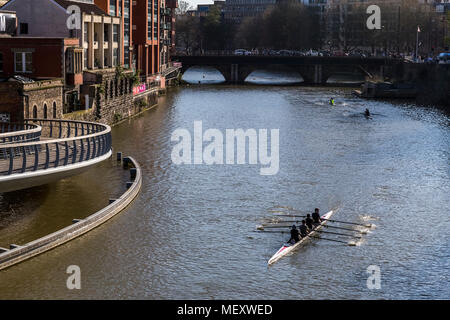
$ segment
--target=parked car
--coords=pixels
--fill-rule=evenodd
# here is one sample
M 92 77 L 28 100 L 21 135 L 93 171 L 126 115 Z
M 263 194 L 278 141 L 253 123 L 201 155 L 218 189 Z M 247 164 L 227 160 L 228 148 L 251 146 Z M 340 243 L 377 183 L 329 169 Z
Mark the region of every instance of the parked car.
M 440 53 L 438 57 L 437 57 L 439 65 L 440 64 L 450 64 L 450 53 L 446 52 L 442 52 L 444 53 Z
M 285 56 L 292 56 L 293 54 L 293 52 L 289 50 L 280 50 L 279 52 L 278 50 L 278 55 Z
M 249 55 L 250 53 L 250 52 L 244 49 L 236 49 L 234 52 L 235 55 Z
M 315 50 L 311 50 L 313 49 L 309 50 L 307 53 L 307 56 L 319 56 L 319 52 Z

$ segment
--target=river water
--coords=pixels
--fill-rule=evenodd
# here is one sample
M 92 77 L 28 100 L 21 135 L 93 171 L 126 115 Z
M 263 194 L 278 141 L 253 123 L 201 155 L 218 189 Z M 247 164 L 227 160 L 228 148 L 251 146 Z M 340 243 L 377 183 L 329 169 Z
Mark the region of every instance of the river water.
M 136 158 L 143 168 L 143 188 L 136 201 L 117 217 L 86 235 L 40 256 L 0 272 L 0 298 L 151 299 L 421 299 L 450 298 L 450 221 L 448 211 L 450 207 L 450 139 L 449 118 L 442 112 L 404 104 L 361 100 L 351 96 L 349 90 L 330 88 L 219 85 L 215 86 L 193 86 L 174 89 L 160 99 L 159 106 L 112 129 L 114 149 Z M 30 190 L 3 195 L 0 201 L 0 246 L 29 241 L 93 213 L 123 191 L 127 174 L 112 160 L 99 165 L 82 175 Z M 195 120 L 203 121 L 203 129 L 279 129 L 279 173 L 266 177 L 259 174 L 260 165 L 174 165 L 170 157 L 174 143 L 169 140 L 175 128 L 184 128 L 192 132 Z M 377 225 L 356 247 L 318 239 L 268 268 L 267 261 L 287 238 L 287 234 L 254 232 L 256 226 L 280 213 L 311 212 L 317 206 L 324 212 L 332 208 L 337 209 L 334 219 Z M 66 267 L 77 264 L 81 269 L 82 290 L 66 289 Z M 380 267 L 381 289 L 369 289 L 367 268 L 373 265 Z M 366 119 L 363 114 L 366 107 L 372 111 L 372 119 Z M 328 100 L 333 95 L 337 106 L 330 107 Z

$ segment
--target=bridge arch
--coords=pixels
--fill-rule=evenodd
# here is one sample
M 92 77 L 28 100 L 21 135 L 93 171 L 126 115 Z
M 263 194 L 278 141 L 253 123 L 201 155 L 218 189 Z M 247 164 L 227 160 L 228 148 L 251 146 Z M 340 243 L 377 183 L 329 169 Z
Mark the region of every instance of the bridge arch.
M 224 70 L 221 70 L 218 66 L 210 65 L 191 65 L 183 68 L 183 74 L 182 79 L 189 83 L 221 83 L 226 81 L 226 74 L 224 74 Z

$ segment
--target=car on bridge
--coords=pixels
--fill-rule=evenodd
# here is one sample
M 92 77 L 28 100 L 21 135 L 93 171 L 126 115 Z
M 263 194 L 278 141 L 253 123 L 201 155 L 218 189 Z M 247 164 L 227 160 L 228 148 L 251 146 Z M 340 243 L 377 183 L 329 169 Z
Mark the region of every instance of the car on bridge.
M 249 55 L 252 53 L 244 49 L 236 49 L 234 52 L 235 55 Z
M 450 64 L 450 53 L 448 52 L 442 52 L 444 53 L 440 53 L 438 57 L 437 57 L 439 65 L 440 64 Z

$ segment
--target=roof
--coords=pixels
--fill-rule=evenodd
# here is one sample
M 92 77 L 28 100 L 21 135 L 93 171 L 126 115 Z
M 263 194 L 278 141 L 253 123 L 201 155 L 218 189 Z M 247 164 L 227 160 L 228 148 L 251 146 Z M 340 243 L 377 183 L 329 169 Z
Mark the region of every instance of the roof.
M 57 3 L 66 9 L 71 5 L 75 5 L 79 7 L 82 13 L 83 12 L 89 14 L 92 12 L 96 15 L 108 15 L 107 13 L 93 3 L 88 3 L 75 1 L 63 0 L 53 0 Z

